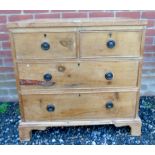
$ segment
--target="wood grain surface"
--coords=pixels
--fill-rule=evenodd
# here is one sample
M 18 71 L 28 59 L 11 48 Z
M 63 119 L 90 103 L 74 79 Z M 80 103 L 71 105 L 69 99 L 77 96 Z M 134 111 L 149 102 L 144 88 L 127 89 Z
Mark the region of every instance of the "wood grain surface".
M 92 31 L 86 32 L 88 31 L 84 31 L 80 33 L 80 53 L 81 57 L 92 57 L 97 56 L 95 57 L 106 56 L 138 56 L 136 57 L 140 56 L 140 51 L 142 36 L 142 32 L 140 31 L 98 31 L 94 32 Z M 115 41 L 115 47 L 113 48 L 112 49 L 107 47 L 107 43 L 110 39 L 111 40 Z
M 138 71 L 138 66 L 139 62 L 137 61 L 132 62 L 128 61 L 124 61 L 120 62 L 119 61 L 109 62 L 83 61 L 85 62 L 75 63 L 76 62 L 50 63 L 43 64 L 41 63 L 33 64 L 29 64 L 19 63 L 18 65 L 20 84 L 28 87 L 32 85 L 34 85 L 33 87 L 37 89 L 40 88 L 48 87 L 53 88 L 88 88 L 88 87 L 92 88 L 113 87 L 125 87 L 130 86 L 136 87 L 137 85 Z M 54 82 L 54 84 L 52 83 L 48 85 L 48 83 L 44 85 L 40 84 L 44 82 L 44 78 L 43 78 L 46 73 L 51 74 L 52 76 L 52 80 L 50 81 Z M 110 72 L 114 75 L 112 80 L 108 80 L 105 78 L 105 74 L 109 72 Z M 63 68 L 63 71 L 59 70 L 59 68 Z M 24 82 L 25 79 L 25 84 Z
M 68 58 L 75 58 L 76 56 L 76 37 L 75 33 L 71 32 L 51 33 L 46 32 L 48 33 L 22 33 L 14 34 L 14 38 L 16 53 L 16 58 L 19 59 L 46 59 L 63 58 L 67 57 Z M 41 44 L 45 42 L 47 42 L 50 46 L 49 50 L 44 50 L 41 48 Z
M 24 108 L 25 120 L 28 121 L 45 121 L 60 120 L 71 119 L 69 120 L 78 119 L 82 119 L 109 118 L 131 118 L 135 117 L 135 109 L 134 111 L 136 104 L 136 93 L 132 92 L 116 92 L 112 93 L 92 93 L 84 94 L 80 93 L 76 94 L 70 94 L 48 95 L 44 94 L 40 95 L 23 95 L 22 97 L 22 101 L 24 104 Z M 52 112 L 48 112 L 47 110 L 47 106 L 49 105 L 54 105 L 56 109 Z M 113 108 L 111 109 L 106 109 L 106 106 L 105 108 L 107 102 L 112 102 L 113 104 Z

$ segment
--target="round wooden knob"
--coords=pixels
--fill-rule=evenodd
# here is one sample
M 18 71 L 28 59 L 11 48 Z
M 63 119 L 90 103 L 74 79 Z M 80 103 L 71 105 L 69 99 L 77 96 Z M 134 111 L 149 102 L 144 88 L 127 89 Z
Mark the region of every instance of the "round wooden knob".
M 50 81 L 52 79 L 52 75 L 48 73 L 43 76 L 43 77 L 45 81 Z
M 112 109 L 114 105 L 113 104 L 110 100 L 109 102 L 107 102 L 105 106 L 107 110 L 108 109 Z
M 47 111 L 50 112 L 54 112 L 55 110 L 55 106 L 53 104 L 49 104 L 48 106 L 47 104 Z
M 41 45 L 41 48 L 44 50 L 49 50 L 50 46 L 51 45 L 47 42 L 43 42 Z
M 105 74 L 105 78 L 108 80 L 112 80 L 113 78 L 113 73 L 112 72 L 108 72 Z
M 110 48 L 114 48 L 116 43 L 115 42 L 114 40 L 109 40 L 107 43 L 107 47 Z

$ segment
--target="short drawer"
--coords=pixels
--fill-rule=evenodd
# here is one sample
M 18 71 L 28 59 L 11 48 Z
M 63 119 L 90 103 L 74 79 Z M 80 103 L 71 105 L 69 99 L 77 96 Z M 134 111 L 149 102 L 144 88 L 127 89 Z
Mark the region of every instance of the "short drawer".
M 42 88 L 89 88 L 116 87 L 137 87 L 138 69 L 139 62 L 137 61 L 97 61 L 83 61 L 81 62 L 66 62 L 40 63 L 35 63 L 31 64 L 21 63 L 18 64 L 19 75 L 20 85 L 24 88 L 31 88 L 35 89 Z
M 93 57 L 112 56 L 131 56 L 136 57 L 140 56 L 141 43 L 142 37 L 142 32 L 140 31 L 98 31 L 94 31 L 86 32 L 88 31 L 84 31 L 80 33 L 80 53 L 81 57 Z
M 37 32 L 39 33 L 15 33 L 13 37 L 14 37 L 15 48 L 16 52 L 16 58 L 19 59 L 46 59 L 65 58 L 75 58 L 76 56 L 76 36 L 74 32 L 57 32 L 45 33 L 41 33 Z
M 115 118 L 113 119 L 120 118 L 131 118 L 135 117 L 136 99 L 137 92 L 118 92 L 106 93 L 101 92 L 103 93 L 85 93 L 61 94 L 57 94 L 51 95 L 53 94 L 45 95 L 47 94 L 35 95 L 22 95 L 23 109 L 25 121 L 42 121 L 65 120 L 88 119 L 108 119 Z

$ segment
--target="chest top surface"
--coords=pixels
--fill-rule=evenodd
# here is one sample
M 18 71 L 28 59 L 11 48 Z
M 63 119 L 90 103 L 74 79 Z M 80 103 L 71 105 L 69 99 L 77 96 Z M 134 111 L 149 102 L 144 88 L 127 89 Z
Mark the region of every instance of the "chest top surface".
M 37 27 L 65 27 L 69 26 L 73 27 L 87 26 L 124 26 L 122 25 L 131 26 L 144 26 L 148 23 L 144 20 L 127 19 L 119 18 L 116 19 L 112 18 L 99 18 L 83 19 L 77 18 L 75 19 L 47 19 L 29 20 L 20 21 L 16 22 L 8 23 L 8 28 L 25 28 L 32 27 L 30 28 Z

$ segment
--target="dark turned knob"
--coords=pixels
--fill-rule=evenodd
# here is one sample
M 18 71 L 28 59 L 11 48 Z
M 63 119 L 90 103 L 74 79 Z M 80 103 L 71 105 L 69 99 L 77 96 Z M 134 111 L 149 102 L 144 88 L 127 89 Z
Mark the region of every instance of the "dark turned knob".
M 115 42 L 114 40 L 109 40 L 107 43 L 107 47 L 110 48 L 114 48 L 116 43 Z
M 47 111 L 50 112 L 54 112 L 55 110 L 55 106 L 51 104 L 49 105 L 47 105 Z
M 47 42 L 43 42 L 41 45 L 41 48 L 44 50 L 49 50 L 50 46 L 51 45 Z
M 107 102 L 105 106 L 107 110 L 108 109 L 112 109 L 114 105 L 113 104 L 110 100 L 109 102 Z
M 45 81 L 50 81 L 52 79 L 52 75 L 48 73 L 43 76 L 43 77 Z
M 113 73 L 112 72 L 108 72 L 105 74 L 105 78 L 108 80 L 112 80 L 113 78 Z

